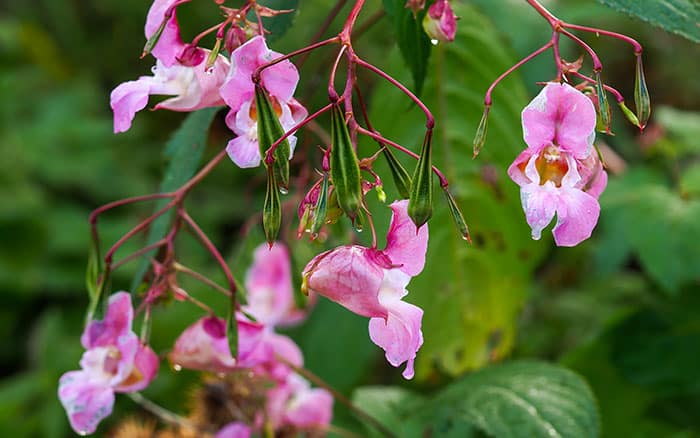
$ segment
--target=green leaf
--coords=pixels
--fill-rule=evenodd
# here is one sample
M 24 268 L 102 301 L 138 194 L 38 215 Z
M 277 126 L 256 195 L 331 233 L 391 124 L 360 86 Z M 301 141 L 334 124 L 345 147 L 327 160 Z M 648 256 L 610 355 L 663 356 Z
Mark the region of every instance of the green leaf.
M 449 420 L 455 423 L 464 422 L 474 425 L 490 436 L 501 437 L 570 437 L 574 438 L 597 437 L 600 432 L 600 423 L 595 400 L 590 388 L 580 376 L 565 368 L 541 362 L 529 361 L 517 361 L 484 369 L 451 384 L 425 405 L 419 407 L 413 414 L 435 428 L 435 419 Z M 445 432 L 441 429 L 440 436 Z
M 662 28 L 667 31 L 675 33 L 696 42 L 700 42 L 700 7 L 700 3 L 693 0 L 648 0 L 644 1 L 634 0 L 598 0 L 599 2 L 624 13 L 635 16 L 654 25 Z
M 451 191 L 462 210 L 475 245 L 470 246 L 455 233 L 449 206 L 436 200 L 432 219 L 428 222 L 430 237 L 425 269 L 409 283 L 406 300 L 424 308 L 423 330 L 425 342 L 417 356 L 417 379 L 426 379 L 435 372 L 457 375 L 504 357 L 512 348 L 515 337 L 516 319 L 526 296 L 532 273 L 548 247 L 547 240 L 536 242 L 531 239 L 520 202 L 519 189 L 507 176 L 505 170 L 525 146 L 522 140 L 520 114 L 528 99 L 521 80 L 517 74 L 505 80 L 494 92 L 494 104 L 490 113 L 490 133 L 486 146 L 477 159 L 472 161 L 472 140 L 483 111 L 483 95 L 491 82 L 514 62 L 513 57 L 500 43 L 492 24 L 472 8 L 455 4 L 455 13 L 460 16 L 460 30 L 454 43 L 437 46 L 431 59 L 431 68 L 437 73 L 426 81 L 424 102 L 435 112 L 437 122 L 433 144 L 433 164 L 442 169 L 449 181 Z M 408 110 L 400 92 L 388 85 L 380 84 L 370 107 L 372 122 L 382 134 L 415 151 L 420 147 L 424 134 L 424 116 L 416 107 Z M 398 59 L 389 57 L 387 70 L 401 80 L 406 80 L 408 75 Z M 373 210 L 377 230 L 389 225 L 381 223 L 377 208 Z M 378 160 L 376 171 L 381 175 L 389 175 Z M 415 167 L 415 161 L 409 163 L 403 154 L 396 154 L 408 166 Z
M 278 10 L 293 9 L 294 11 L 290 13 L 280 14 L 273 17 L 264 18 L 264 28 L 271 33 L 266 38 L 269 43 L 280 38 L 291 28 L 298 13 L 299 0 L 268 0 L 264 2 L 264 6 L 269 8 Z
M 428 68 L 428 61 L 431 50 L 431 45 L 430 40 L 422 28 L 422 20 L 426 13 L 426 10 L 420 11 L 415 18 L 410 9 L 405 8 L 406 0 L 383 0 L 384 8 L 391 20 L 395 31 L 401 53 L 405 62 L 411 70 L 414 82 L 414 90 L 416 95 L 421 95 L 426 77 Z
M 160 187 L 160 192 L 169 192 L 177 189 L 190 179 L 198 169 L 206 144 L 209 127 L 219 108 L 207 108 L 189 114 L 182 124 L 165 146 L 165 155 L 171 159 Z M 154 243 L 161 239 L 166 233 L 172 219 L 172 215 L 166 213 L 157 219 L 151 224 L 147 239 L 146 245 Z M 157 250 L 144 255 L 131 285 L 132 292 L 137 290 L 149 265 L 149 260 Z M 164 207 L 170 201 L 166 199 L 155 203 L 154 212 Z
M 392 431 L 399 431 L 404 429 L 405 421 L 401 414 L 414 406 L 424 403 L 425 399 L 421 396 L 399 387 L 382 386 L 367 386 L 358 388 L 354 391 L 352 399 L 353 403 L 360 407 L 365 411 L 371 413 L 371 415 Z M 371 433 L 377 433 L 375 430 L 366 424 Z

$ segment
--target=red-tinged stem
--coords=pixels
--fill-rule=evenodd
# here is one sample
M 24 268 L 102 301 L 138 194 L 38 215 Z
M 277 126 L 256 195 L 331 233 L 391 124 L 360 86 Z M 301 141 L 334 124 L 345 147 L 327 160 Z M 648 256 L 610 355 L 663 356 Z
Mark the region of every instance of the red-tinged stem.
M 583 48 L 583 49 L 587 51 L 593 62 L 593 67 L 594 71 L 599 72 L 601 71 L 603 67 L 601 62 L 594 50 L 586 43 L 582 40 L 576 36 L 569 32 L 563 29 L 560 29 L 559 32 L 566 36 Z
M 343 44 L 351 45 L 351 38 L 352 30 L 366 0 L 357 0 L 354 5 L 343 27 L 343 29 L 339 35 Z
M 560 53 L 559 40 L 560 34 L 557 32 L 553 32 L 551 41 L 553 50 L 554 58 L 557 70 L 557 81 L 561 81 L 563 72 L 562 65 L 562 61 Z
M 262 70 L 263 70 L 290 58 L 300 55 L 326 45 L 339 42 L 339 37 L 336 36 L 310 45 L 306 47 L 302 48 L 279 57 L 267 63 L 260 66 L 255 70 L 251 76 L 253 83 L 260 83 L 260 77 Z
M 358 127 L 357 131 L 361 134 L 368 136 L 374 139 L 379 142 L 390 146 L 416 159 L 420 159 L 420 156 L 412 151 L 384 137 L 376 131 L 371 131 L 366 129 L 362 127 Z M 449 186 L 448 180 L 440 170 L 436 166 L 432 166 L 433 173 L 438 177 L 441 187 L 445 188 Z
M 304 126 L 324 113 L 332 108 L 333 104 L 328 104 L 310 116 L 309 116 L 294 126 L 290 129 L 281 137 L 274 142 L 267 150 L 265 156 L 265 163 L 270 166 L 274 161 L 274 154 L 276 149 L 281 143 L 298 130 Z
M 367 221 L 368 221 L 372 237 L 372 244 L 371 248 L 376 250 L 377 244 L 377 235 L 373 220 L 371 213 L 367 207 L 363 205 L 362 208 L 365 212 L 367 216 Z
M 160 247 L 164 245 L 169 242 L 166 238 L 164 238 L 154 243 L 149 245 L 148 245 L 116 262 L 112 266 L 112 270 L 115 270 L 132 260 L 152 250 Z
M 560 20 L 550 12 L 542 5 L 536 0 L 526 0 L 529 5 L 534 9 L 554 27 Z
M 216 316 L 216 314 L 212 308 L 205 303 L 193 297 L 186 291 L 180 287 L 176 285 L 170 285 L 171 290 L 176 294 L 182 297 L 186 300 L 192 303 L 196 306 L 208 313 L 211 316 Z
M 220 266 L 226 277 L 231 295 L 232 300 L 237 299 L 235 294 L 237 287 L 234 277 L 223 257 L 208 237 L 184 209 L 180 208 L 178 211 L 178 215 L 190 226 L 204 246 Z
M 335 6 L 331 10 L 321 25 L 318 30 L 311 39 L 312 42 L 320 39 L 328 29 L 337 16 L 340 11 L 344 6 L 348 0 L 338 0 Z M 309 51 L 301 55 L 297 63 L 299 69 L 303 65 L 308 57 Z
M 171 192 L 169 193 L 160 193 L 137 196 L 118 200 L 101 206 L 92 211 L 89 216 L 89 223 L 94 226 L 97 222 L 98 216 L 108 210 L 125 205 L 138 202 L 154 200 L 158 199 L 171 198 L 175 196 L 175 194 Z
M 511 67 L 499 76 L 489 87 L 485 95 L 484 102 L 485 106 L 491 106 L 492 102 L 491 94 L 496 86 L 505 78 L 523 65 L 529 61 L 533 59 L 553 46 L 554 42 L 554 38 L 549 41 L 543 46 L 530 54 Z
M 431 129 L 434 127 L 435 123 L 434 117 L 425 104 L 406 87 L 398 81 L 380 69 L 373 65 L 355 56 L 353 60 L 359 65 L 373 72 L 386 80 L 396 87 L 414 101 L 419 108 L 423 111 L 426 117 L 426 128 Z
M 231 292 L 221 286 L 200 273 L 189 268 L 175 261 L 172 266 L 176 271 L 181 272 L 205 284 L 229 297 L 231 296 Z
M 329 78 L 328 91 L 329 99 L 334 103 L 338 102 L 339 98 L 338 94 L 335 90 L 335 78 L 340 61 L 343 55 L 349 46 L 343 45 L 339 51 L 336 57 L 330 72 Z
M 643 51 L 641 44 L 634 39 L 628 36 L 614 32 L 591 27 L 572 24 L 566 23 L 562 23 L 560 27 L 576 30 L 603 35 L 617 39 L 621 40 L 629 44 L 633 47 L 635 55 L 640 55 Z
M 604 84 L 604 89 L 614 95 L 615 98 L 618 103 L 624 102 L 624 97 L 619 91 L 612 87 Z M 569 72 L 573 75 L 592 84 L 596 84 L 596 80 L 582 74 L 578 72 Z

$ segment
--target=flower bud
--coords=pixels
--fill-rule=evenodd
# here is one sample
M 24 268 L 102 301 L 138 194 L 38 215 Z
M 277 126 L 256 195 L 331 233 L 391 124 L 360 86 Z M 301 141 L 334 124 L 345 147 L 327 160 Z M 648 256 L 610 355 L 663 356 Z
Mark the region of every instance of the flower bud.
M 473 159 L 479 154 L 485 143 L 488 126 L 488 119 L 490 108 L 488 104 L 484 110 L 482 117 L 478 126 L 476 134 L 473 143 Z
M 428 221 L 432 215 L 432 180 L 433 176 L 432 167 L 432 130 L 427 130 L 421 150 L 421 154 L 414 172 L 412 180 L 411 192 L 409 197 L 408 214 L 418 229 Z
M 454 40 L 456 32 L 456 18 L 448 0 L 437 0 L 429 8 L 423 20 L 423 27 L 426 33 L 434 43 L 440 42 L 450 42 Z
M 386 194 L 383 189 L 383 186 L 381 185 L 376 185 L 375 188 L 375 192 L 376 190 L 378 200 L 382 203 L 385 203 L 386 201 Z
M 328 202 L 328 195 L 329 181 L 328 174 L 324 174 L 323 179 L 321 183 L 317 201 L 314 207 L 313 220 L 310 231 L 312 240 L 316 238 L 319 232 L 326 221 Z
M 277 116 L 273 108 L 267 93 L 260 85 L 256 85 L 255 95 L 255 99 L 257 114 L 257 126 L 258 142 L 263 163 L 267 166 L 266 157 L 266 152 L 279 138 L 283 137 L 285 133 Z M 276 183 L 280 186 L 282 191 L 286 192 L 289 181 L 289 168 L 290 146 L 288 140 L 284 139 L 276 148 L 273 155 L 274 159 L 273 166 L 276 178 Z
M 205 57 L 205 51 L 195 45 L 191 44 L 186 44 L 180 53 L 176 58 L 178 62 L 182 65 L 190 67 L 194 67 L 200 64 L 204 61 Z
M 247 36 L 246 31 L 239 26 L 234 23 L 228 30 L 225 37 L 224 42 L 224 47 L 227 52 L 231 53 L 247 41 Z
M 339 206 L 354 221 L 362 201 L 361 177 L 358 159 L 345 122 L 344 115 L 340 105 L 334 105 L 332 111 L 330 169 L 331 177 Z
M 637 117 L 639 121 L 638 127 L 643 130 L 649 119 L 651 113 L 650 98 L 646 84 L 643 66 L 641 56 L 641 54 L 638 54 L 636 62 L 635 91 L 635 104 L 637 112 Z
M 410 197 L 411 177 L 398 160 L 391 149 L 387 147 L 383 147 L 383 153 L 389 166 L 397 190 L 402 199 L 406 199 Z
M 444 192 L 447 199 L 450 212 L 454 220 L 456 226 L 462 238 L 470 243 L 471 243 L 471 240 L 469 232 L 468 227 L 462 213 L 457 204 L 453 196 L 449 190 L 445 186 Z
M 596 84 L 596 92 L 598 99 L 598 105 L 600 120 L 602 125 L 600 131 L 611 135 L 610 125 L 611 119 L 611 110 L 608 102 L 605 88 L 601 78 L 600 72 L 596 70 L 595 74 Z
M 263 226 L 266 239 L 269 245 L 271 246 L 277 238 L 281 224 L 281 205 L 279 189 L 273 168 L 268 167 L 267 172 L 267 187 L 263 213 Z

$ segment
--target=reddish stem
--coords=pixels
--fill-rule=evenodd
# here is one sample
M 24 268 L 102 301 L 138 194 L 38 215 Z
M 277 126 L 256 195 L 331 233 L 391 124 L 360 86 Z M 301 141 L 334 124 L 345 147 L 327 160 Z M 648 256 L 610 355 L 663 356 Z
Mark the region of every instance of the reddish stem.
M 594 50 L 586 43 L 582 40 L 576 36 L 569 32 L 563 29 L 560 29 L 559 32 L 566 36 L 583 48 L 583 49 L 587 51 L 593 62 L 593 67 L 594 71 L 599 72 L 601 71 L 603 67 L 601 62 Z
M 316 33 L 311 39 L 311 41 L 319 40 L 328 29 L 342 8 L 346 4 L 347 0 L 339 0 L 336 4 L 326 17 Z M 309 52 L 305 52 L 299 59 L 297 63 L 299 68 L 303 65 L 308 57 Z
M 101 206 L 92 211 L 89 216 L 89 223 L 92 225 L 96 225 L 97 221 L 99 215 L 110 209 L 125 205 L 132 203 L 168 198 L 172 198 L 175 194 L 171 192 L 167 193 L 160 193 L 137 196 L 118 200 Z
M 263 70 L 283 61 L 289 59 L 293 57 L 316 49 L 323 46 L 334 43 L 340 41 L 338 36 L 332 38 L 312 44 L 308 46 L 289 53 L 285 55 L 279 57 L 267 63 L 260 66 L 255 70 L 251 76 L 253 83 L 260 83 L 260 77 L 262 70 Z
M 643 51 L 641 44 L 634 39 L 628 36 L 614 32 L 601 29 L 573 24 L 566 23 L 562 23 L 561 26 L 565 28 L 576 30 L 603 35 L 618 39 L 623 41 L 629 44 L 633 47 L 635 55 L 640 55 Z
M 614 95 L 615 98 L 618 103 L 624 102 L 624 97 L 619 91 L 612 87 L 604 84 L 604 89 Z M 573 75 L 592 84 L 596 84 L 596 80 L 582 74 L 578 72 L 569 72 Z
M 309 116 L 294 126 L 290 129 L 281 137 L 274 142 L 267 150 L 265 156 L 265 161 L 266 165 L 270 165 L 274 163 L 274 153 L 276 149 L 281 143 L 298 130 L 325 112 L 332 108 L 333 104 L 328 104 L 310 116 Z

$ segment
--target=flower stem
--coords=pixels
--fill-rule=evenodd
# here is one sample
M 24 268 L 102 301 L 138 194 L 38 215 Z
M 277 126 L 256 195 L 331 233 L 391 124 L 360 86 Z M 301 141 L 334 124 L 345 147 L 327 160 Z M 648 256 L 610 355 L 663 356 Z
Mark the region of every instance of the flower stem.
M 199 433 L 203 433 L 208 432 L 202 430 L 186 418 L 166 409 L 146 398 L 138 392 L 133 392 L 126 395 L 137 404 L 155 416 L 165 423 L 181 428 L 189 429 Z

